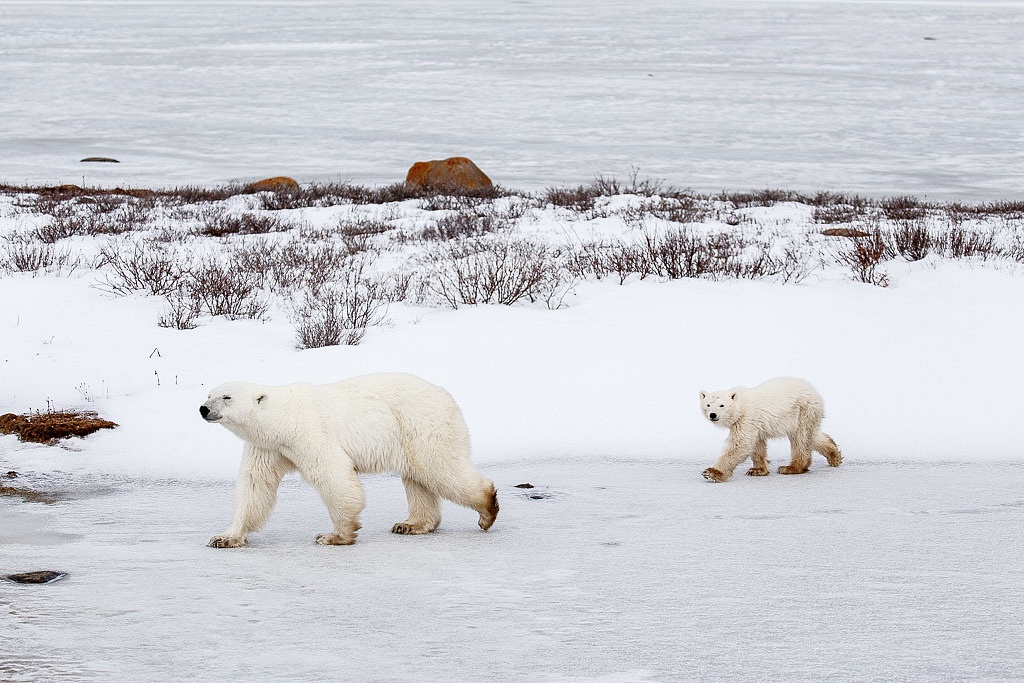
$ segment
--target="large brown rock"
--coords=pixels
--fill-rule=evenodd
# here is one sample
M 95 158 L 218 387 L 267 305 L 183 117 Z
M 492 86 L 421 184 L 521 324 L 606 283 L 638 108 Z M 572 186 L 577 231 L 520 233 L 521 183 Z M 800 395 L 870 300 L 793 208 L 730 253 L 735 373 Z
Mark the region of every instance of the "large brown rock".
M 254 192 L 268 191 L 277 192 L 287 192 L 298 191 L 300 188 L 299 183 L 290 177 L 282 176 L 278 176 L 257 181 L 252 183 L 248 186 L 248 190 Z
M 408 171 L 405 182 L 414 188 L 423 188 L 472 190 L 490 188 L 493 184 L 490 178 L 469 159 L 465 157 L 452 157 L 444 160 L 434 160 L 415 163 Z

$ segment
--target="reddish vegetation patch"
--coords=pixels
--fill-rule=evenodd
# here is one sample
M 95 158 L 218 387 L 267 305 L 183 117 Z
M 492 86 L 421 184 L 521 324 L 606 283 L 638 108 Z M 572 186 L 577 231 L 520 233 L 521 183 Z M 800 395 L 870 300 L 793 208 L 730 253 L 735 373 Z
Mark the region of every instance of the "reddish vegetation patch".
M 469 159 L 464 157 L 453 157 L 448 159 L 414 163 L 407 174 L 406 183 L 416 188 L 465 189 L 480 189 L 492 187 L 492 180 Z
M 28 502 L 35 502 L 47 504 L 51 504 L 55 502 L 55 498 L 45 493 L 24 488 L 4 486 L 0 484 L 0 496 L 12 497 L 16 497 Z
M 24 415 L 6 414 L 0 416 L 0 433 L 16 434 L 22 442 L 49 443 L 55 440 L 73 436 L 84 437 L 100 429 L 117 427 L 116 423 L 99 418 L 95 412 L 59 411 Z

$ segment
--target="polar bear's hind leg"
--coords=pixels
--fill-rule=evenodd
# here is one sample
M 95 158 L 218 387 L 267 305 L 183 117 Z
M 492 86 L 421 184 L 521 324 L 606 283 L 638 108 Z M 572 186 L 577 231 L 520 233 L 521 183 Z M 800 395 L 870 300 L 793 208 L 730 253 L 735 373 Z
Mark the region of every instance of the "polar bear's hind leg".
M 810 469 L 812 450 L 812 435 L 807 429 L 802 429 L 790 436 L 791 448 L 791 462 L 787 465 L 779 467 L 778 472 L 781 474 L 799 474 L 806 473 Z
M 493 525 L 499 510 L 496 492 L 493 482 L 483 477 L 467 460 L 453 465 L 447 472 L 434 474 L 433 480 L 434 490 L 442 497 L 461 506 L 475 510 L 479 515 L 478 526 L 486 531 Z
M 484 499 L 484 504 L 479 508 L 475 508 L 478 512 L 480 516 L 478 522 L 478 524 L 482 530 L 487 531 L 493 524 L 499 512 L 499 507 L 497 497 L 497 493 L 493 483 L 490 483 L 488 490 L 485 494 Z
M 815 439 L 814 446 L 814 450 L 822 454 L 827 460 L 830 466 L 837 467 L 842 463 L 843 457 L 839 447 L 829 435 L 819 431 Z
M 405 487 L 409 508 L 409 516 L 405 521 L 394 524 L 391 529 L 392 533 L 407 535 L 426 534 L 434 531 L 439 526 L 441 519 L 440 497 L 435 493 L 415 480 L 404 476 L 402 480 Z

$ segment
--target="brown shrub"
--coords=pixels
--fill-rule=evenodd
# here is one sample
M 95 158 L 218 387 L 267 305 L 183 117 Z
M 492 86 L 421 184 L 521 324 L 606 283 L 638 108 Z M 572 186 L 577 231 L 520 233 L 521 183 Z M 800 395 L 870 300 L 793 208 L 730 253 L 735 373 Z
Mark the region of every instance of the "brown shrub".
M 113 428 L 118 424 L 99 418 L 95 412 L 87 411 L 50 411 L 23 415 L 8 414 L 0 415 L 0 433 L 16 434 L 22 442 L 49 443 L 56 440 L 73 436 L 84 437 L 100 429 Z

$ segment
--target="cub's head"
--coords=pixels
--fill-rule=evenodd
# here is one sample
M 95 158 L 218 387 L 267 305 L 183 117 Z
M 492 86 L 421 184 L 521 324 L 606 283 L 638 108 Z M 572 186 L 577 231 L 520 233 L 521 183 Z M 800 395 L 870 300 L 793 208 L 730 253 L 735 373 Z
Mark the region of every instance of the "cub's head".
M 202 418 L 211 423 L 220 423 L 229 428 L 235 426 L 247 424 L 253 420 L 253 413 L 267 401 L 267 394 L 265 388 L 252 384 L 240 382 L 229 382 L 221 385 L 213 389 L 209 394 L 207 401 L 200 406 L 199 411 Z
M 701 391 L 699 395 L 702 412 L 709 421 L 720 426 L 729 427 L 734 424 L 738 416 L 739 409 L 737 401 L 737 393 L 733 391 L 707 392 Z

